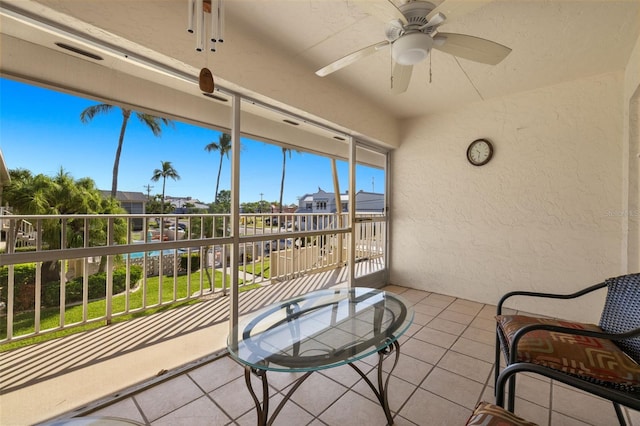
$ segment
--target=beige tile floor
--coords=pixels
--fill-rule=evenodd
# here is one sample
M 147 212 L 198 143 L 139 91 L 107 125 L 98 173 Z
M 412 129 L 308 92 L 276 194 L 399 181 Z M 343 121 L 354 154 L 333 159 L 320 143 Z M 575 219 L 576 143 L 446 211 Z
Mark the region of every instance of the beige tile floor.
M 385 289 L 399 293 L 414 305 L 415 321 L 401 339 L 401 359 L 390 380 L 389 397 L 396 425 L 463 425 L 479 400 L 493 401 L 492 366 L 494 351 L 494 321 L 495 307 L 461 299 L 393 286 Z M 145 390 L 124 395 L 121 399 L 87 414 L 128 418 L 149 425 L 254 425 L 256 421 L 255 409 L 244 381 L 243 368 L 229 357 L 223 356 L 175 375 Z M 347 365 L 313 373 L 296 392 L 275 420 L 275 425 L 362 425 L 373 426 L 386 424 L 385 417 L 373 394 L 356 372 Z M 518 378 L 516 413 L 541 425 L 565 426 L 584 425 L 615 425 L 617 421 L 612 405 L 605 401 L 543 378 L 524 376 Z M 271 408 L 276 406 L 297 376 L 289 373 L 269 373 Z M 360 369 L 375 375 L 376 356 L 359 362 Z M 640 426 L 640 413 L 625 409 L 630 425 Z

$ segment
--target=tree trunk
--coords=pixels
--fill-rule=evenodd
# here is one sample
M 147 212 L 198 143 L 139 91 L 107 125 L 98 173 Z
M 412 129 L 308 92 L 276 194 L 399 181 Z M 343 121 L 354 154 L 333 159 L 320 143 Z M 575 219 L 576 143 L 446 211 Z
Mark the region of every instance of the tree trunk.
M 60 261 L 47 261 L 42 263 L 41 268 L 41 283 L 44 284 L 55 281 L 59 281 L 60 277 Z
M 279 201 L 280 207 L 280 213 L 284 212 L 283 211 L 283 194 L 285 178 L 286 162 L 286 156 L 287 152 L 283 147 L 283 157 L 282 176 L 280 190 L 280 197 Z
M 161 210 L 162 214 L 164 214 L 165 202 L 165 189 L 166 177 L 163 177 L 162 197 L 162 205 Z
M 217 202 L 217 197 L 219 188 L 219 184 L 221 172 L 221 170 L 223 159 L 223 154 L 221 154 L 220 159 L 219 168 L 217 176 L 217 180 L 216 184 L 215 193 L 214 203 Z
M 128 121 L 131 111 L 126 109 L 122 109 L 123 119 L 121 127 L 118 145 L 116 152 L 113 168 L 112 184 L 111 193 L 111 197 L 115 199 L 116 198 L 118 177 L 119 162 L 123 144 L 126 129 Z

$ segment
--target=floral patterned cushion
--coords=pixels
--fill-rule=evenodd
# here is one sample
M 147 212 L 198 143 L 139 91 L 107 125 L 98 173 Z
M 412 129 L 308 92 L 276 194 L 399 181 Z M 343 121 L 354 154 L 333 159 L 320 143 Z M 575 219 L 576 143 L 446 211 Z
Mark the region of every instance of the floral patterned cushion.
M 609 340 L 540 330 L 536 330 L 524 335 L 519 342 L 517 357 L 518 361 L 534 363 L 565 372 L 592 382 L 629 392 L 640 392 L 640 366 L 628 356 L 615 344 Z M 498 325 L 510 346 L 514 335 L 520 328 L 530 324 L 546 324 L 582 330 L 602 331 L 597 325 L 580 323 L 544 318 L 539 318 L 520 315 L 509 315 L 507 316 L 497 316 Z
M 535 423 L 529 422 L 498 406 L 486 402 L 481 401 L 477 405 L 467 422 L 465 426 L 537 426 Z

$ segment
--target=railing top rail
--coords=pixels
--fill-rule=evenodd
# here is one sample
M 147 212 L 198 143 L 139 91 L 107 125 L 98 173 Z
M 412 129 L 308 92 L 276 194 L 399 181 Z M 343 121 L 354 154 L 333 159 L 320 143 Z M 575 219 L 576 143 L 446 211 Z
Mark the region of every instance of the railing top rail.
M 67 218 L 71 219 L 94 218 L 148 218 L 152 219 L 160 217 L 171 218 L 196 218 L 205 216 L 226 217 L 230 216 L 230 213 L 168 213 L 162 214 L 156 213 L 134 214 L 124 213 L 122 214 L 67 214 L 45 215 L 31 215 L 9 214 L 4 214 L 2 218 L 9 219 L 20 219 L 33 220 L 44 219 Z M 241 213 L 240 217 L 247 216 L 331 216 L 338 215 L 338 213 Z M 383 213 L 356 213 L 356 216 L 383 216 Z M 348 214 L 343 211 L 342 215 Z
M 13 214 L 2 216 L 6 219 L 29 219 L 33 220 L 42 219 L 68 218 L 70 219 L 93 218 L 149 218 L 151 219 L 160 217 L 185 218 L 192 217 L 215 216 L 223 217 L 231 215 L 228 213 L 191 213 L 187 214 L 177 213 L 170 213 L 161 214 L 157 213 L 135 214 L 124 213 L 122 214 L 67 214 L 45 215 L 25 215 Z

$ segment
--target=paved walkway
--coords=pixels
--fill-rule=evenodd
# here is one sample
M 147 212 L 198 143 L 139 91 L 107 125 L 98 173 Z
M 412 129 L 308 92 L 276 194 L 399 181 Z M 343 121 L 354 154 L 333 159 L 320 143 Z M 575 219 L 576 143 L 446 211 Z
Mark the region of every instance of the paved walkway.
M 99 400 L 117 395 L 120 391 L 142 383 L 166 372 L 207 358 L 211 358 L 225 351 L 228 331 L 228 297 L 218 298 L 93 330 L 0 354 L 0 425 L 20 425 L 41 422 Z M 239 312 L 248 313 L 268 304 L 303 293 L 346 283 L 347 272 L 344 268 L 267 286 L 241 294 L 239 300 Z

